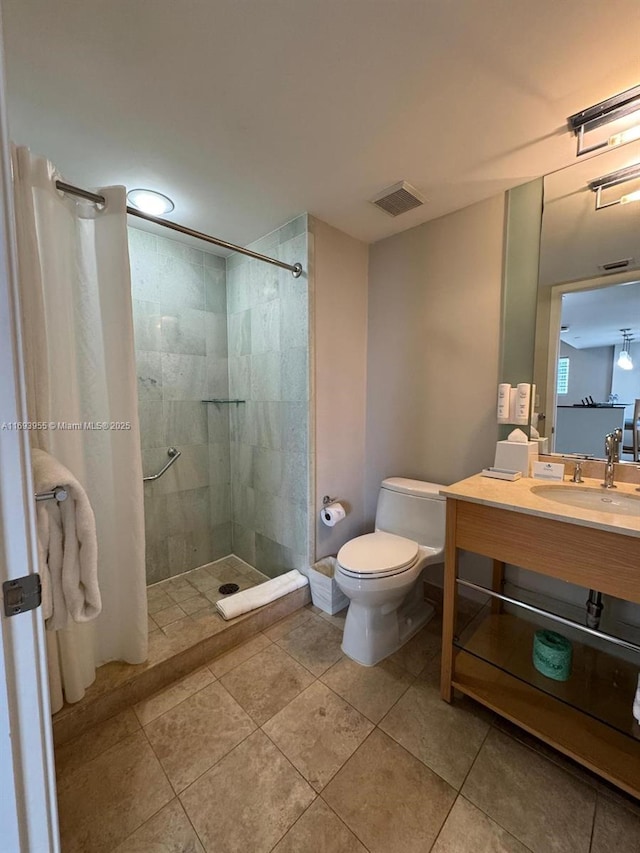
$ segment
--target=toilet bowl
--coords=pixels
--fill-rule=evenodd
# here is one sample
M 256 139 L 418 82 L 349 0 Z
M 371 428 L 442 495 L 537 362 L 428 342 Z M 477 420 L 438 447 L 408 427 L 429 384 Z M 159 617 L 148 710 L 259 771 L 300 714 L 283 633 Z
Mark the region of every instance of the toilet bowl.
M 338 552 L 335 579 L 339 587 L 350 600 L 343 637 L 342 649 L 348 657 L 366 666 L 372 666 L 395 652 L 429 621 L 435 611 L 424 599 L 422 579 L 426 566 L 442 562 L 444 542 L 444 499 L 439 496 L 440 485 L 401 478 L 389 478 L 383 482 L 379 495 L 375 532 L 358 537 L 346 543 Z

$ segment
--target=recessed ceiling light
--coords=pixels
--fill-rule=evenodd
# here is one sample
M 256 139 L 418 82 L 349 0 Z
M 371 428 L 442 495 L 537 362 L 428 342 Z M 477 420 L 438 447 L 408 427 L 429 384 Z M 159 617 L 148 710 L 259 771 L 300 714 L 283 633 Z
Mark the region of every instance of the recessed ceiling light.
M 136 188 L 131 190 L 127 193 L 127 198 L 132 206 L 145 213 L 155 216 L 161 216 L 174 210 L 175 205 L 171 199 L 165 195 L 149 189 Z

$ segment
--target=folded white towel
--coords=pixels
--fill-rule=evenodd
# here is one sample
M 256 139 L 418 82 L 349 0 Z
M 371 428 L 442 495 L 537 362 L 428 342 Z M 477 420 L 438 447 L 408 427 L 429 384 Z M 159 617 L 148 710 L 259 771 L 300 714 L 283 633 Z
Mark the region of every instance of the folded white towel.
M 216 602 L 216 607 L 225 620 L 231 619 L 269 603 L 308 584 L 308 579 L 297 570 L 294 570 L 246 590 L 234 594 Z
M 101 611 L 101 599 L 98 584 L 97 561 L 97 543 L 95 517 L 84 489 L 70 471 L 46 452 L 38 449 L 31 449 L 35 492 L 48 492 L 61 485 L 69 495 L 63 503 L 55 500 L 37 502 L 36 506 L 40 569 L 42 583 L 43 613 L 48 630 L 56 630 L 66 627 L 70 618 L 76 622 L 84 622 L 96 618 Z

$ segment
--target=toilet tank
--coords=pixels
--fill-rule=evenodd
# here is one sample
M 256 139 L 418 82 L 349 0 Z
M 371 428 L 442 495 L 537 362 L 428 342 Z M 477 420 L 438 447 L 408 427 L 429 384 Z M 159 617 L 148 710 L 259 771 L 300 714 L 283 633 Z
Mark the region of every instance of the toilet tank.
M 378 498 L 376 517 L 376 530 L 392 533 L 415 541 L 420 544 L 443 549 L 445 536 L 445 515 L 446 499 L 438 494 L 443 485 L 403 478 L 394 477 L 386 479 L 382 482 Z

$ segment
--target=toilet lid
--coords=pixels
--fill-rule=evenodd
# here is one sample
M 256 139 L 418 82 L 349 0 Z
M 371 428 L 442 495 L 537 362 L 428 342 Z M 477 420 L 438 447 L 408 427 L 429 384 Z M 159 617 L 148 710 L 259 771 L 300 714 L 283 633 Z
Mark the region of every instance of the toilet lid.
M 385 574 L 395 573 L 413 564 L 418 554 L 419 547 L 417 542 L 389 533 L 380 531 L 361 536 L 347 542 L 338 552 L 337 559 L 341 567 L 347 571 L 362 576 L 381 576 Z

